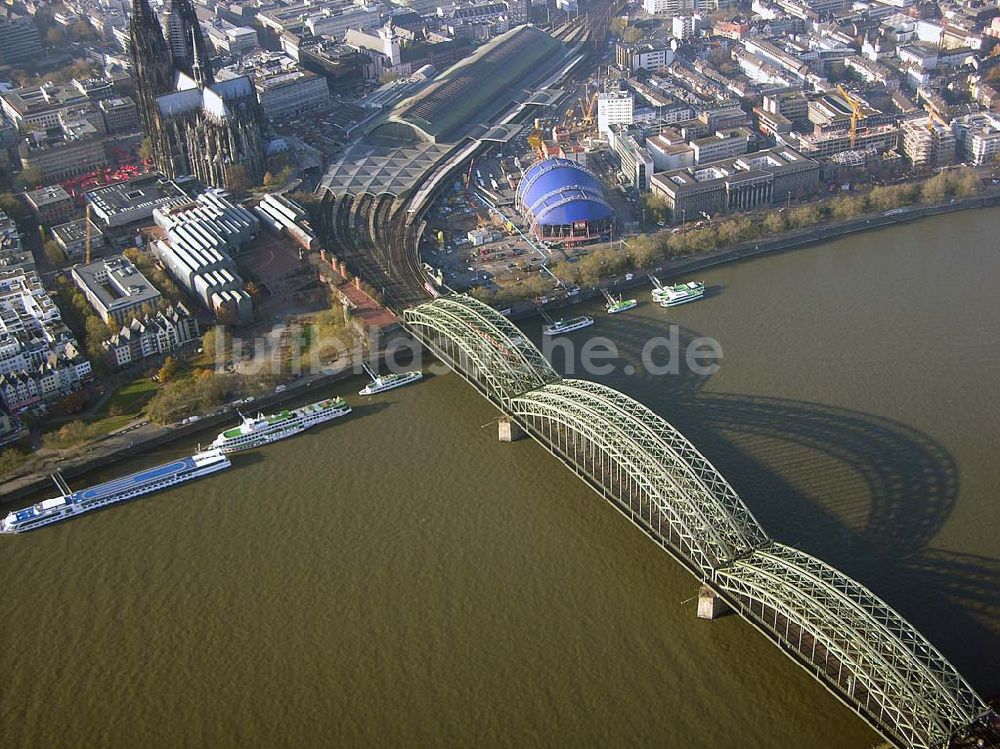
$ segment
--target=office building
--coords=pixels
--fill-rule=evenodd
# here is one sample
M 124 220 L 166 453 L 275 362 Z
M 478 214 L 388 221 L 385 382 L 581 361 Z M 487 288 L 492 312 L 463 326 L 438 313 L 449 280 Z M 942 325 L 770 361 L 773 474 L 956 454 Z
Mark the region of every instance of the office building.
M 74 281 L 101 318 L 108 324 L 120 324 L 138 313 L 145 307 L 150 310 L 160 302 L 161 294 L 124 255 L 117 255 L 74 267 L 71 273 Z

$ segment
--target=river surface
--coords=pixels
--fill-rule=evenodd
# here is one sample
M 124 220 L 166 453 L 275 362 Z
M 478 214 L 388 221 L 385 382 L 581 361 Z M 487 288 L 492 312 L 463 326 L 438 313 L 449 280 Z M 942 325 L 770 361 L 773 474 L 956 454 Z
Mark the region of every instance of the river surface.
M 447 373 L 355 405 L 355 415 L 252 453 L 235 456 L 230 472 L 22 536 L 0 538 L 0 747 L 589 746 L 754 747 L 871 747 L 877 735 L 741 619 L 695 620 L 695 579 L 534 443 L 497 444 L 493 408 L 455 375 Z M 1000 354 L 996 344 L 1000 330 L 1000 209 L 949 215 L 708 271 L 709 299 L 670 311 L 654 306 L 643 288 L 640 308 L 613 319 L 593 304 L 597 325 L 569 338 L 579 345 L 592 333 L 614 340 L 622 357 L 604 381 L 648 404 L 688 435 L 731 481 L 771 535 L 830 561 L 871 587 L 923 630 L 984 694 L 1000 692 L 996 655 L 1000 643 Z M 670 320 L 682 325 L 682 337 L 712 336 L 725 353 L 716 374 L 651 376 L 640 364 L 647 340 L 667 333 Z M 181 443 L 73 482 L 78 486 L 192 451 Z M 361 384 L 355 380 L 330 391 L 352 394 Z

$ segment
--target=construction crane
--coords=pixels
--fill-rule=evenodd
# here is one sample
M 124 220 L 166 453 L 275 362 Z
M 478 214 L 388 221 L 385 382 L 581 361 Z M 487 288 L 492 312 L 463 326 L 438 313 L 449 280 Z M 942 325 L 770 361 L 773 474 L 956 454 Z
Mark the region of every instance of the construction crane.
M 854 96 L 846 91 L 843 86 L 838 84 L 835 88 L 839 94 L 847 103 L 851 109 L 850 132 L 850 143 L 853 150 L 856 142 L 858 125 L 861 119 L 862 105 Z
M 595 92 L 588 103 L 581 99 L 581 110 L 583 113 L 582 121 L 585 126 L 589 126 L 593 123 L 595 106 L 598 98 L 598 93 Z

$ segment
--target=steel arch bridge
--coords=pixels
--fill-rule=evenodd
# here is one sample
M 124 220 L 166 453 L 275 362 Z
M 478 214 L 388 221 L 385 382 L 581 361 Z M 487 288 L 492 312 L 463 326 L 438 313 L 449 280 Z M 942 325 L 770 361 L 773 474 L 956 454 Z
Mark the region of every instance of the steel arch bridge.
M 681 433 L 643 405 L 613 389 L 591 382 L 561 379 L 537 348 L 514 326 L 494 309 L 467 296 L 453 294 L 406 311 L 403 316 L 413 334 L 563 463 L 610 502 L 773 642 L 896 746 L 924 749 L 944 749 L 966 739 L 997 718 L 961 675 L 918 631 L 870 590 L 820 560 L 771 539 L 727 481 Z

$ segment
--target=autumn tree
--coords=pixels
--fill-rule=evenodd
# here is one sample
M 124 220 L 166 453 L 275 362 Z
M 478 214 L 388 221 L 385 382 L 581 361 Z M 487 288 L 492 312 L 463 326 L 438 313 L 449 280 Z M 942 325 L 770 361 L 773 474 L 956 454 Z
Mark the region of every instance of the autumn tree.
M 157 377 L 160 383 L 165 383 L 174 378 L 179 370 L 179 366 L 176 360 L 173 356 L 167 356 L 157 373 Z
M 51 266 L 56 267 L 60 265 L 66 260 L 66 256 L 62 248 L 57 241 L 51 239 L 44 242 L 43 247 L 43 252 L 46 262 Z
M 42 185 L 43 181 L 43 175 L 40 169 L 34 166 L 30 166 L 23 168 L 18 177 L 24 186 L 30 189 L 36 188 Z
M 766 234 L 779 234 L 787 230 L 788 227 L 785 213 L 778 211 L 770 211 L 765 217 L 763 223 L 763 228 Z

